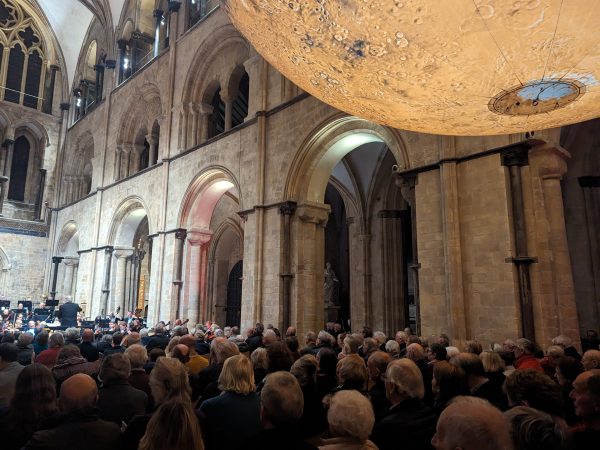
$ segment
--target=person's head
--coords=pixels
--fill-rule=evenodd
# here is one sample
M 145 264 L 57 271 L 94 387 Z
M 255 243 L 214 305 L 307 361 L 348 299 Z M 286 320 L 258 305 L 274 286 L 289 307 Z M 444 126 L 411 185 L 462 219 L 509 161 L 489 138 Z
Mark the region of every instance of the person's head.
M 318 363 L 316 359 L 313 355 L 308 354 L 302 356 L 296 361 L 295 361 L 290 370 L 290 373 L 296 377 L 301 387 L 303 387 L 311 383 L 314 383 L 315 377 L 314 379 L 318 367 Z
M 274 372 L 282 370 L 285 371 L 289 371 L 293 363 L 293 356 L 285 343 L 281 341 L 276 341 L 267 346 L 268 364 L 268 372 Z
M 139 450 L 146 450 L 181 449 L 188 448 L 199 450 L 204 450 L 204 445 L 200 426 L 195 412 L 189 400 L 185 400 L 181 398 L 174 398 L 167 401 L 163 402 L 157 410 L 152 416 L 147 426 L 146 431 L 139 444 Z
M 18 361 L 18 348 L 16 344 L 12 343 L 0 343 L 0 369 L 2 369 L 9 364 Z
M 94 334 L 93 330 L 87 328 L 83 330 L 82 337 L 82 342 L 93 342 L 94 340 Z
M 196 340 L 193 335 L 189 334 L 186 334 L 180 338 L 179 343 L 180 345 L 184 345 L 188 347 L 190 356 L 194 355 L 196 352 L 195 353 Z
M 37 334 L 34 340 L 38 345 L 43 347 L 47 345 L 48 345 L 49 339 L 49 333 L 45 331 L 41 331 L 41 332 Z
M 267 350 L 262 347 L 257 348 L 251 353 L 250 358 L 254 369 L 268 370 L 268 359 Z
M 98 393 L 96 383 L 89 375 L 78 373 L 66 379 L 61 385 L 59 399 L 59 404 L 60 410 L 64 413 L 73 413 L 77 411 L 85 411 L 94 407 L 97 401 Z
M 67 363 L 69 359 L 74 358 L 81 357 L 81 353 L 79 347 L 72 344 L 68 344 L 61 348 L 58 354 L 57 360 L 57 364 L 62 364 Z
M 146 363 L 148 359 L 148 356 L 146 348 L 139 344 L 135 344 L 130 346 L 125 350 L 124 354 L 129 360 L 132 369 L 141 369 Z
M 370 327 L 366 326 L 363 326 L 360 331 L 360 335 L 361 333 L 365 339 L 373 336 L 373 333 Z
M 565 432 L 549 414 L 530 407 L 518 406 L 507 411 L 503 414 L 510 423 L 511 431 L 511 435 L 514 445 L 514 450 L 563 450 L 566 446 L 567 436 Z
M 461 397 L 454 399 L 442 413 L 438 421 L 435 434 L 431 442 L 436 450 L 479 450 L 483 449 L 490 450 L 512 450 L 513 446 L 511 441 L 509 424 L 500 411 L 491 405 L 485 400 L 474 397 Z
M 227 358 L 236 355 L 240 353 L 238 347 L 234 343 L 223 337 L 217 337 L 212 340 L 211 344 L 210 353 L 210 357 L 211 363 L 218 364 L 223 364 Z
M 393 340 L 388 340 L 385 344 L 385 351 L 390 355 L 393 357 L 397 357 L 399 354 L 400 350 L 400 346 L 397 341 Z
M 120 381 L 127 380 L 131 370 L 131 366 L 128 358 L 123 353 L 113 353 L 103 359 L 100 367 L 99 378 L 103 383 L 109 383 L 115 381 Z
M 557 345 L 552 345 L 547 348 L 546 354 L 548 362 L 550 365 L 555 366 L 558 359 L 563 357 L 565 356 L 564 349 L 561 347 Z
M 337 356 L 334 350 L 330 348 L 325 347 L 318 350 L 316 357 L 319 365 L 319 369 L 318 369 L 320 373 L 335 374 L 337 366 Z
M 348 389 L 355 389 L 361 391 L 365 390 L 369 376 L 364 360 L 359 355 L 349 355 L 342 359 L 337 364 L 336 373 L 337 375 L 338 383 Z
M 308 331 L 305 335 L 305 345 L 307 345 L 316 344 L 317 336 L 315 332 L 313 331 Z
M 479 356 L 482 362 L 484 369 L 485 373 L 503 372 L 505 368 L 505 363 L 501 356 L 497 352 L 493 351 L 482 351 Z
M 295 336 L 296 336 L 296 332 L 297 332 L 295 327 L 289 326 L 286 331 L 286 337 Z
M 333 347 L 335 344 L 335 338 L 329 333 L 327 331 L 321 330 L 318 335 L 317 340 L 317 344 L 320 345 L 325 346 L 329 346 Z
M 570 397 L 573 401 L 575 409 L 575 414 L 584 421 L 596 421 L 600 419 L 600 369 L 596 369 L 584 372 L 577 377 L 573 383 L 573 389 L 570 394 Z
M 122 342 L 125 347 L 128 347 L 132 345 L 140 344 L 141 340 L 141 336 L 140 333 L 133 331 L 126 335 Z
M 189 400 L 191 395 L 191 389 L 189 383 L 187 370 L 183 364 L 178 360 L 174 358 L 167 358 L 163 357 L 158 359 L 153 369 L 150 374 L 149 383 L 154 401 L 158 404 L 175 397 L 180 397 Z
M 25 332 L 20 334 L 18 338 L 17 343 L 19 347 L 26 347 L 32 344 L 34 337 L 31 333 Z
M 552 344 L 562 347 L 564 349 L 569 347 L 573 344 L 571 340 L 568 336 L 564 335 L 560 335 L 552 339 Z M 518 340 L 517 343 L 518 345 Z
M 407 358 L 411 359 L 413 361 L 417 361 L 421 360 L 425 358 L 425 352 L 423 348 L 420 344 L 416 343 L 412 343 L 407 346 L 406 354 Z
M 441 333 L 438 337 L 437 342 L 445 347 L 449 347 L 450 345 L 450 339 L 448 335 L 444 333 Z
M 583 372 L 583 367 L 581 363 L 576 359 L 572 357 L 562 357 L 557 360 L 555 368 L 555 377 L 558 382 L 561 386 L 567 386 L 571 384 L 579 374 Z
M 297 353 L 299 349 L 299 344 L 298 339 L 294 336 L 289 336 L 287 337 L 286 337 L 284 342 L 288 348 L 293 354 L 297 354 Z
M 469 392 L 466 375 L 463 370 L 459 367 L 451 364 L 446 361 L 439 361 L 434 364 L 433 370 L 432 389 L 435 395 L 436 403 L 442 407 L 448 404 L 449 401 L 458 396 L 467 395 Z
M 341 332 L 342 328 L 342 325 L 340 323 L 336 322 L 335 324 L 334 322 L 333 329 L 335 333 L 337 333 Z
M 270 428 L 281 427 L 295 424 L 302 417 L 304 402 L 302 391 L 298 382 L 294 376 L 288 372 L 280 371 L 269 374 L 266 378 L 264 386 L 261 392 L 261 409 L 260 413 L 262 425 L 266 428 Z
M 58 408 L 56 390 L 56 382 L 50 370 L 45 366 L 41 364 L 32 364 L 25 367 L 19 374 L 16 381 L 14 394 L 11 400 L 9 409 L 19 425 L 29 431 L 33 426 L 37 426 L 42 418 L 47 417 L 56 412 Z
M 232 392 L 245 395 L 255 391 L 255 383 L 252 364 L 250 360 L 245 355 L 234 355 L 226 360 L 223 366 L 223 368 L 218 379 L 218 387 L 223 392 Z
M 80 332 L 78 328 L 73 327 L 66 329 L 66 339 L 71 342 L 74 342 L 79 341 L 80 337 Z
M 332 396 L 327 416 L 330 432 L 333 437 L 341 437 L 348 438 L 362 443 L 366 441 L 371 433 L 375 421 L 373 409 L 371 403 L 365 396 L 354 390 L 346 390 L 338 392 Z
M 35 328 L 35 322 L 33 321 L 28 321 L 28 328 L 31 329 Z
M 600 369 L 600 350 L 589 350 L 584 353 L 581 361 L 583 366 L 584 370 Z
M 389 363 L 386 372 L 386 379 L 385 383 L 386 389 L 386 395 L 389 401 L 394 405 L 408 399 L 423 399 L 425 393 L 423 379 L 422 375 L 419 369 L 413 361 L 408 359 L 395 360 Z
M 562 417 L 564 413 L 564 406 L 560 386 L 554 382 L 545 374 L 532 369 L 525 369 L 523 370 L 517 370 L 507 376 L 504 386 L 510 406 L 528 406 L 545 412 L 554 416 Z
M 395 335 L 395 341 L 399 343 L 397 344 L 406 344 L 406 343 L 408 340 L 408 335 L 403 331 L 397 331 Z
M 441 344 L 434 342 L 429 347 L 427 351 L 427 357 L 429 361 L 447 361 L 447 353 L 446 348 Z
M 383 345 L 385 344 L 387 340 L 387 336 L 383 332 L 379 331 L 375 331 L 373 334 L 373 340 L 374 338 L 378 345 L 379 346 Z
M 177 344 L 173 349 L 171 356 L 172 358 L 176 358 L 184 364 L 188 363 L 189 361 L 189 349 L 190 348 L 185 345 L 181 344 Z
M 118 347 L 120 346 L 123 339 L 123 333 L 119 332 L 115 332 L 112 336 L 112 344 L 114 347 Z
M 515 348 L 514 349 L 514 354 L 517 359 L 524 355 L 534 355 L 536 348 L 534 343 L 527 339 L 521 338 L 517 339 Z
M 159 348 L 154 348 L 150 351 L 149 355 L 149 359 L 151 362 L 155 362 L 161 357 L 165 357 L 166 355 L 165 351 L 163 349 Z
M 263 345 L 267 347 L 278 340 L 278 338 L 274 330 L 272 329 L 266 329 L 263 334 L 262 341 Z
M 477 355 L 470 353 L 460 353 L 450 359 L 450 363 L 459 367 L 464 371 L 467 377 L 483 377 L 485 373 L 484 367 L 481 358 Z
M 476 340 L 470 340 L 466 342 L 465 347 L 465 351 L 466 353 L 470 353 L 478 355 L 483 351 L 481 343 Z
M 55 332 L 51 335 L 50 335 L 48 344 L 49 348 L 58 348 L 64 346 L 65 339 L 61 332 Z
M 345 355 L 356 354 L 358 353 L 358 351 L 360 344 L 358 340 L 352 335 L 348 335 L 344 338 L 343 345 L 343 352 Z
M 448 346 L 447 348 L 446 346 L 447 358 L 449 360 L 453 358 L 453 357 L 458 355 L 461 353 L 459 349 L 457 347 L 453 346 Z
M 368 359 L 367 365 L 370 381 L 376 382 L 383 379 L 385 375 L 387 368 L 388 363 L 390 362 L 392 358 L 388 353 L 380 351 L 376 351 L 371 354 Z M 389 342 L 395 342 L 394 340 Z

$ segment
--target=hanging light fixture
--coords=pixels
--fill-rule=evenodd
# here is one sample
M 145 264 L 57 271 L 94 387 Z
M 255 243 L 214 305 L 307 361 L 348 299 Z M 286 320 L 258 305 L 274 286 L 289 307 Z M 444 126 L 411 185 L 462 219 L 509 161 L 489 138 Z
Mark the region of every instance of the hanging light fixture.
M 494 135 L 549 128 L 600 117 L 600 6 L 597 1 L 533 0 L 244 0 L 221 0 L 234 24 L 268 62 L 301 88 L 323 101 L 346 112 L 401 129 L 440 134 L 463 135 Z

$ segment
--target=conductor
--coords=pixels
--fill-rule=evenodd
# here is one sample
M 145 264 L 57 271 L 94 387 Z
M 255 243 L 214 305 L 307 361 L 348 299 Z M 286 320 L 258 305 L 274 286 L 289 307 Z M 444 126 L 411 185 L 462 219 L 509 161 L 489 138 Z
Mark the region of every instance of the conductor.
M 77 303 L 72 303 L 72 296 L 65 296 L 65 303 L 59 307 L 59 310 L 57 315 L 61 322 L 61 326 L 72 327 L 77 327 L 77 313 L 82 310 Z

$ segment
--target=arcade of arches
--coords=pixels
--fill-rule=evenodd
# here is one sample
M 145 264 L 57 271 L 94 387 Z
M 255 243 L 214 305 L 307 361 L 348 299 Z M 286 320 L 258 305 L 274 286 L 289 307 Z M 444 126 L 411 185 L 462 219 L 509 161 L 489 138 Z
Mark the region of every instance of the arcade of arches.
M 177 318 L 248 327 L 259 321 L 281 327 L 296 325 L 300 332 L 322 329 L 325 321 L 339 320 L 354 330 L 366 325 L 391 333 L 408 326 L 423 335 L 446 332 L 457 342 L 476 337 L 485 343 L 524 335 L 546 344 L 559 333 L 574 337 L 600 323 L 600 157 L 597 151 L 600 120 L 525 134 L 488 137 L 434 136 L 387 128 L 337 111 L 303 92 L 264 61 L 230 23 L 216 2 L 126 0 L 122 10 L 93 17 L 81 36 L 79 52 L 68 65 L 61 57 L 60 35 L 37 9 L 15 0 L 0 0 L 0 137 L 3 145 L 0 154 L 0 293 L 9 299 L 73 296 L 89 318 L 135 310 L 152 324 Z M 7 33 L 10 16 L 15 11 L 17 26 L 34 31 Z M 14 74 L 12 60 L 25 53 L 25 71 Z

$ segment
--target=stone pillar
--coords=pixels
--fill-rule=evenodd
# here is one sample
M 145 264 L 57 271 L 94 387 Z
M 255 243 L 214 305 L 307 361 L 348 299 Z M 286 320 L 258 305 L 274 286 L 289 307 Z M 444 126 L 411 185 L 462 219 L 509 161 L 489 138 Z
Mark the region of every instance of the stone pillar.
M 262 57 L 256 53 L 256 52 L 253 48 L 252 51 L 253 55 L 243 63 L 245 69 L 249 76 L 250 84 L 248 103 L 248 113 L 245 120 L 253 119 L 256 115 L 256 112 L 260 109 L 261 101 L 260 94 L 261 96 L 261 90 L 260 85 L 261 75 Z
M 50 66 L 50 82 L 48 90 L 47 97 L 44 102 L 43 111 L 48 114 L 52 114 L 52 109 L 54 98 L 54 93 L 56 81 L 56 74 L 59 69 L 58 65 L 54 64 Z
M 229 93 L 222 90 L 220 94 L 221 98 L 225 105 L 224 129 L 225 132 L 232 128 L 232 121 L 233 101 L 235 100 Z
M 118 39 L 117 43 L 119 50 L 119 64 L 118 81 L 118 85 L 124 81 L 125 77 L 126 70 L 125 65 L 125 60 L 127 57 L 127 41 L 124 39 Z
M 193 230 L 187 232 L 187 239 L 189 244 L 189 266 L 187 271 L 188 275 L 187 280 L 188 317 L 192 323 L 204 322 L 210 318 L 210 311 L 208 311 L 207 284 L 207 271 L 208 249 L 213 233 Z
M 2 145 L 6 150 L 6 155 L 4 163 L 3 172 L 4 176 L 8 177 L 8 182 L 2 183 L 1 187 L 3 187 L 2 198 L 3 203 L 7 198 L 9 189 L 10 179 L 10 173 L 12 165 L 13 154 L 14 146 L 14 140 L 9 138 L 4 140 Z
M 103 284 L 102 291 L 101 315 L 107 315 L 109 307 L 110 281 L 111 277 L 110 278 L 111 270 L 112 256 L 114 248 L 109 246 L 105 248 L 105 252 L 104 265 L 105 271 Z
M 131 145 L 127 144 L 122 144 L 120 150 L 120 156 L 119 161 L 120 165 L 119 172 L 119 179 L 125 178 L 129 175 L 130 159 Z
M 63 261 L 65 266 L 65 270 L 63 282 L 63 288 L 62 293 L 63 297 L 73 295 L 74 278 L 75 268 L 78 263 L 78 259 L 70 257 L 65 257 Z
M 46 169 L 39 169 L 40 173 L 40 179 L 36 198 L 35 209 L 34 220 L 42 220 L 41 212 L 42 214 L 42 203 L 43 199 L 45 182 L 46 178 Z M 1 213 L 1 208 L 0 211 Z
M 63 259 L 63 257 L 54 256 L 53 258 L 52 256 L 52 262 L 54 266 L 53 271 L 51 287 L 50 297 L 51 301 L 56 299 L 56 290 L 57 278 L 59 266 Z
M 292 218 L 296 211 L 298 205 L 294 202 L 287 201 L 279 207 L 279 213 L 282 217 L 282 237 L 283 241 L 281 247 L 281 268 L 280 275 L 282 288 L 280 290 L 280 303 L 282 311 L 279 325 L 281 329 L 285 329 L 291 322 L 291 285 L 293 276 L 291 268 L 292 263 L 291 259 L 292 249 Z
M 102 99 L 104 79 L 104 72 L 105 68 L 103 64 L 98 64 L 94 66 L 96 78 L 95 102 L 96 106 Z
M 199 109 L 198 105 L 194 103 L 189 103 L 188 113 L 189 117 L 188 121 L 188 125 L 191 129 L 189 135 L 192 139 L 188 139 L 188 147 L 196 147 L 199 143 L 199 134 L 198 130 L 199 126 Z
M 444 244 L 445 276 L 445 295 L 449 310 L 452 338 L 456 345 L 460 346 L 469 338 L 467 334 L 467 325 L 463 287 L 461 245 L 456 162 L 451 161 L 440 164 L 441 197 Z
M 163 15 L 164 11 L 159 9 L 153 10 L 153 16 L 155 19 L 155 25 L 154 48 L 154 55 L 155 59 L 158 56 L 160 48 L 160 32 L 161 22 L 163 19 Z
M 542 141 L 530 141 L 531 147 L 529 154 L 532 209 L 532 229 L 528 230 L 528 237 L 535 241 L 538 263 L 531 266 L 533 303 L 536 341 L 542 345 L 550 344 L 552 338 L 559 334 L 569 335 L 575 342 L 579 342 L 579 329 L 575 299 L 571 265 L 564 218 L 563 199 L 561 189 L 561 179 L 567 169 L 567 160 L 571 156 L 564 148 L 549 145 Z
M 172 301 L 170 316 L 169 315 L 171 321 L 175 321 L 178 317 L 177 317 L 181 310 L 181 292 L 183 283 L 182 278 L 183 252 L 186 236 L 186 229 L 178 229 L 175 233 L 175 240 L 176 238 L 174 257 L 173 284 Z
M 198 116 L 199 123 L 200 135 L 198 144 L 205 142 L 208 138 L 209 128 L 209 119 L 215 109 L 210 105 L 204 103 L 200 105 L 199 112 L 199 118 Z
M 126 288 L 126 271 L 127 259 L 131 254 L 133 250 L 130 248 L 115 248 L 114 254 L 117 258 L 116 262 L 116 266 L 115 281 L 116 279 L 115 288 L 113 309 L 116 315 L 117 313 L 117 308 L 119 308 L 119 313 L 123 314 L 125 310 Z
M 149 160 L 148 167 L 157 164 L 158 146 L 158 136 L 154 134 L 150 133 L 145 138 L 149 145 Z
M 309 202 L 298 205 L 294 241 L 296 259 L 294 263 L 296 273 L 294 289 L 292 291 L 291 324 L 296 326 L 300 336 L 309 330 L 318 330 L 323 329 L 325 308 L 323 287 L 325 262 L 324 251 L 324 232 L 330 212 L 330 205 Z

